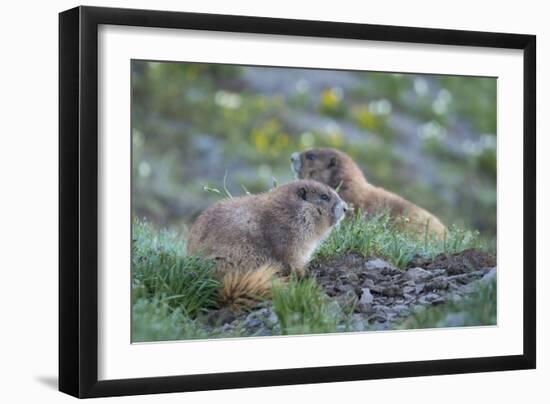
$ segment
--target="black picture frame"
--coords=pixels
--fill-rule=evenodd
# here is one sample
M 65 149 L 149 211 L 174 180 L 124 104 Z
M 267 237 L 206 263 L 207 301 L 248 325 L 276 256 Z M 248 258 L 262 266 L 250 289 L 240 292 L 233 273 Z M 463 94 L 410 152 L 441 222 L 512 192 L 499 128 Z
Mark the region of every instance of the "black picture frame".
M 536 128 L 536 36 L 528 35 L 315 21 L 159 11 L 86 7 L 77 7 L 59 14 L 59 295 L 59 390 L 80 398 L 299 384 L 480 372 L 535 368 L 536 364 L 536 171 Z M 523 355 L 490 357 L 289 369 L 98 381 L 98 121 L 98 28 L 100 24 L 201 30 L 400 42 L 516 49 L 523 50 L 524 70 L 523 117 L 524 218 L 523 317 Z

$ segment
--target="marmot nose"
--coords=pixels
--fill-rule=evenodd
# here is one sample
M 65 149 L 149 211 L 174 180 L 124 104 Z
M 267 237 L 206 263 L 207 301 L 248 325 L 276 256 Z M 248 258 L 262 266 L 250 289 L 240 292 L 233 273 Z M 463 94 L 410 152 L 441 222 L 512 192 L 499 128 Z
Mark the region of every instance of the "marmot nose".
M 292 153 L 290 158 L 291 162 L 294 162 L 299 160 L 299 153 L 297 152 L 293 152 L 295 153 Z

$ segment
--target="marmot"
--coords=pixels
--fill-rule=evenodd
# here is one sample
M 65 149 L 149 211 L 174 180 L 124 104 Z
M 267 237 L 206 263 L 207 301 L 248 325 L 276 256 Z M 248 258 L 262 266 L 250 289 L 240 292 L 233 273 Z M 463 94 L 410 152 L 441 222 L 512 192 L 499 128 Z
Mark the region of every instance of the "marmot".
M 445 236 L 447 229 L 437 217 L 422 208 L 403 198 L 393 193 L 369 183 L 360 169 L 348 155 L 338 150 L 326 148 L 308 150 L 301 153 L 296 152 L 291 155 L 291 167 L 297 178 L 304 179 L 312 179 L 323 183 L 337 190 L 343 200 L 359 208 L 365 209 L 368 214 L 375 214 L 385 211 L 389 211 L 390 216 L 394 218 L 403 217 L 407 219 L 403 222 L 406 229 L 410 229 L 420 234 L 424 234 L 427 225 L 430 233 L 434 234 L 441 239 Z
M 219 293 L 222 304 L 236 308 L 249 305 L 259 299 L 269 297 L 273 276 L 279 272 L 303 275 L 307 264 L 316 248 L 346 214 L 347 206 L 336 192 L 326 185 L 314 181 L 300 180 L 279 186 L 265 193 L 234 198 L 223 200 L 206 209 L 196 220 L 190 229 L 187 247 L 188 254 L 197 254 L 216 260 L 216 272 L 223 282 Z

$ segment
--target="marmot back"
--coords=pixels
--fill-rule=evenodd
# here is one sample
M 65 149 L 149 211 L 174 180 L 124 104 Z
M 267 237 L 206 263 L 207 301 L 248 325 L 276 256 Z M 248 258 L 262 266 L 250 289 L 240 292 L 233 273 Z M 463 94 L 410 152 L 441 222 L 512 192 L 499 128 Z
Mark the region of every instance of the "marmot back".
M 327 148 L 323 149 L 311 149 L 301 153 L 296 152 L 291 155 L 291 167 L 298 178 L 315 180 L 338 190 L 339 195 L 347 202 L 365 210 L 370 214 L 376 214 L 387 210 L 393 218 L 404 217 L 409 220 L 405 223 L 405 227 L 419 233 L 424 233 L 427 226 L 429 231 L 442 239 L 447 229 L 436 216 L 398 195 L 379 187 L 374 186 L 367 181 L 363 173 L 354 161 L 347 154 L 334 149 Z

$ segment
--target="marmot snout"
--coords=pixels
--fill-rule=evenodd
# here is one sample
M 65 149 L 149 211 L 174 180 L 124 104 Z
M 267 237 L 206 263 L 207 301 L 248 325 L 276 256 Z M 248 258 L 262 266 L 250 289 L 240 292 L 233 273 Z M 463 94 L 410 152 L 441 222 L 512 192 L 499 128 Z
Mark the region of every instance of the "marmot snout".
M 337 190 L 343 200 L 365 210 L 370 214 L 376 214 L 387 210 L 392 217 L 407 217 L 406 227 L 422 234 L 427 229 L 442 239 L 447 229 L 437 217 L 409 201 L 385 189 L 374 186 L 367 181 L 357 164 L 346 154 L 338 150 L 326 148 L 308 150 L 301 153 L 296 152 L 291 155 L 291 167 L 297 178 L 316 180 Z
M 232 274 L 226 277 L 227 283 L 231 282 L 230 295 L 224 300 L 230 300 L 237 295 L 242 296 L 246 291 L 238 290 L 242 282 L 235 281 L 234 272 L 248 273 L 246 284 L 250 284 L 250 272 L 261 270 L 273 272 L 273 268 L 289 273 L 303 275 L 307 264 L 321 242 L 344 217 L 348 205 L 328 186 L 315 181 L 299 180 L 280 186 L 266 193 L 223 200 L 205 210 L 197 219 L 190 229 L 187 247 L 188 254 L 199 254 L 217 261 L 217 270 L 221 277 Z M 257 273 L 257 277 L 266 278 L 262 275 Z

